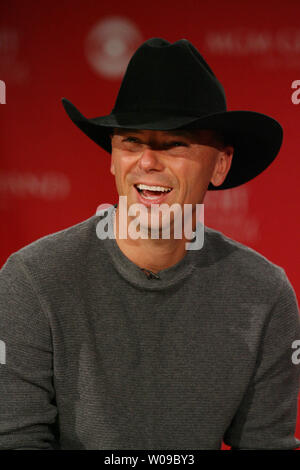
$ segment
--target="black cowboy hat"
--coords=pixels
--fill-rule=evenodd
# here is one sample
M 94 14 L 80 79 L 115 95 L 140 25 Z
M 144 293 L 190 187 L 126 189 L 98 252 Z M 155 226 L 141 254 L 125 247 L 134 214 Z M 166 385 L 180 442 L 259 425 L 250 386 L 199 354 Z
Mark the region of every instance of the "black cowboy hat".
M 161 38 L 152 38 L 143 43 L 137 50 L 130 60 L 119 91 L 114 108 L 110 115 L 88 119 L 67 99 L 62 99 L 63 105 L 71 120 L 89 137 L 105 150 L 111 154 L 111 142 L 109 134 L 113 128 L 121 128 L 159 130 L 170 130 L 186 128 L 214 129 L 225 136 L 226 143 L 234 145 L 234 154 L 230 170 L 222 185 L 215 187 L 210 182 L 208 190 L 218 190 L 232 188 L 247 182 L 257 176 L 268 167 L 275 158 L 281 146 L 283 134 L 282 128 L 278 122 L 267 115 L 250 111 L 227 111 L 225 94 L 223 87 L 198 51 L 188 40 L 184 39 L 171 43 Z

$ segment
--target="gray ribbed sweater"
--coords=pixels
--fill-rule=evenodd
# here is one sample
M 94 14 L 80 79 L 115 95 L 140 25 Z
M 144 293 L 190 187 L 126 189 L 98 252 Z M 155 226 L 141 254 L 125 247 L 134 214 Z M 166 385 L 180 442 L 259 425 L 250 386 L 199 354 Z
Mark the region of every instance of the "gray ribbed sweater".
M 150 279 L 120 251 L 114 239 L 100 240 L 95 233 L 99 216 L 94 216 L 79 224 L 42 238 L 11 255 L 0 272 L 0 338 L 2 342 L 0 372 L 0 449 L 45 448 L 78 449 L 220 449 L 222 440 L 236 448 L 292 449 L 300 445 L 294 436 L 296 419 L 299 366 L 292 362 L 292 342 L 300 339 L 299 315 L 295 294 L 283 270 L 256 252 L 209 228 L 205 228 L 204 248 L 188 252 L 178 264 L 159 272 L 160 279 Z

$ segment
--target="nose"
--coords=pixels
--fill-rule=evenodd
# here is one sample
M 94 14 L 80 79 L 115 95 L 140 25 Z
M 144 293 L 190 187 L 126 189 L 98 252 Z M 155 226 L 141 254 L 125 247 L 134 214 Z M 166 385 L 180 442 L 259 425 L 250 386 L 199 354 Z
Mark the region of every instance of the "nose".
M 163 169 L 163 165 L 157 151 L 150 148 L 146 148 L 142 153 L 140 157 L 138 162 L 138 166 L 144 171 L 157 170 L 159 171 Z

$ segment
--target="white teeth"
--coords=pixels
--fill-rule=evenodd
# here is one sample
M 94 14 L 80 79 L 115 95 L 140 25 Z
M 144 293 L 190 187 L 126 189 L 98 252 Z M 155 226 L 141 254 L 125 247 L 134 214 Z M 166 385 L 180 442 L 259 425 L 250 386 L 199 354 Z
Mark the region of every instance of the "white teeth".
M 142 190 L 147 189 L 145 190 L 157 191 L 166 192 L 171 191 L 172 188 L 168 188 L 157 186 L 150 186 L 143 184 L 138 184 L 137 187 L 138 188 Z

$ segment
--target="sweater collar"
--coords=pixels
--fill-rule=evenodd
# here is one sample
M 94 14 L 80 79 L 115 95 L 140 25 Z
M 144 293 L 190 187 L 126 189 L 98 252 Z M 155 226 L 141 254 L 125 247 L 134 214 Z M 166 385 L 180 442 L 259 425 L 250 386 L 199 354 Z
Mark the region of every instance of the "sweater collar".
M 120 249 L 114 237 L 112 238 L 114 222 L 114 217 L 117 204 L 106 209 L 101 213 L 97 214 L 100 218 L 105 214 L 108 225 L 108 230 L 110 237 L 102 240 L 105 248 L 111 258 L 113 266 L 124 279 L 133 285 L 139 288 L 149 290 L 164 290 L 172 287 L 189 277 L 196 267 L 198 260 L 199 253 L 203 251 L 203 247 L 201 250 L 187 250 L 185 256 L 178 262 L 174 265 L 168 268 L 162 270 L 157 273 L 151 274 L 151 271 L 146 272 L 130 260 Z

